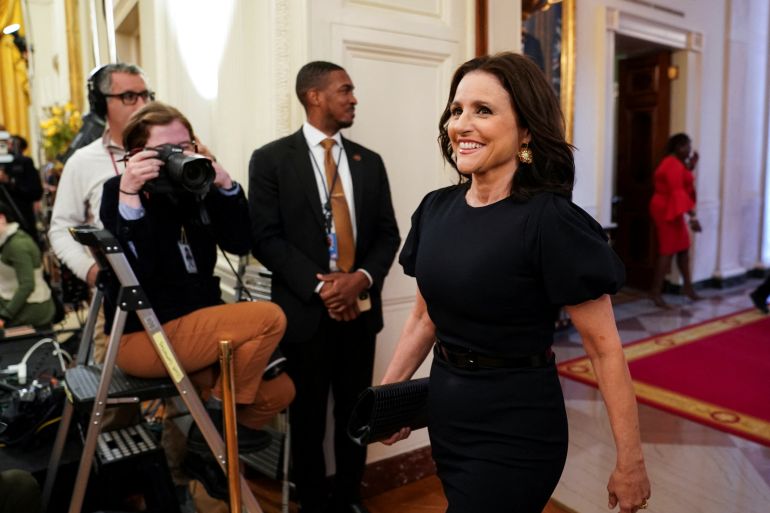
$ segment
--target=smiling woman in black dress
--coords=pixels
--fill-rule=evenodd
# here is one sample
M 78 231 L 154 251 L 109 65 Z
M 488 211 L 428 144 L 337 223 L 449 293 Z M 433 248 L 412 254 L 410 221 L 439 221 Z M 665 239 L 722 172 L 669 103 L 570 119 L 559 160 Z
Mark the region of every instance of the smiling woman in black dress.
M 596 221 L 570 201 L 575 173 L 571 146 L 564 140 L 563 122 L 557 99 L 539 69 L 525 57 L 508 53 L 474 59 L 459 67 L 453 78 L 447 106 L 441 118 L 439 141 L 446 160 L 460 172 L 461 184 L 427 194 L 412 217 L 412 227 L 399 259 L 407 274 L 417 277 L 417 299 L 382 383 L 408 380 L 433 347 L 434 351 L 429 398 L 431 450 L 449 503 L 448 513 L 541 513 L 558 482 L 566 459 L 568 430 L 564 402 L 550 346 L 558 308 L 565 306 L 581 336 L 595 369 L 607 407 L 617 448 L 617 463 L 608 484 L 610 506 L 629 513 L 645 507 L 651 491 L 642 456 L 636 404 L 608 296 L 621 288 L 625 271 Z M 406 427 L 385 443 L 392 443 L 409 435 Z

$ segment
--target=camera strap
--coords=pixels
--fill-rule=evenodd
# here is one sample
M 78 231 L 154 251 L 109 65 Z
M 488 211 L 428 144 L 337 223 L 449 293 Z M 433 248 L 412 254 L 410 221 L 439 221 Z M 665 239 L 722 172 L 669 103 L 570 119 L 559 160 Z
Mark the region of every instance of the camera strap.
M 184 226 L 182 226 L 181 231 L 180 240 L 178 241 L 178 245 L 183 262 L 188 273 L 193 274 L 197 274 L 198 270 L 196 262 L 190 245 L 189 245 Z

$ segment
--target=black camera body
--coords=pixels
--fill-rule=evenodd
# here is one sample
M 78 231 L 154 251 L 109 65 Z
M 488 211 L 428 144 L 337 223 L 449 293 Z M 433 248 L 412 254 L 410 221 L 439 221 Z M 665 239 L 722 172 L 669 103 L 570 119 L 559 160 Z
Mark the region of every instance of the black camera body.
M 144 188 L 147 192 L 173 194 L 186 192 L 200 198 L 206 195 L 214 181 L 216 172 L 210 159 L 198 154 L 185 154 L 182 147 L 171 144 L 164 144 L 153 149 L 158 152 L 157 158 L 165 164 L 160 168 L 160 172 L 158 177 L 145 183 Z

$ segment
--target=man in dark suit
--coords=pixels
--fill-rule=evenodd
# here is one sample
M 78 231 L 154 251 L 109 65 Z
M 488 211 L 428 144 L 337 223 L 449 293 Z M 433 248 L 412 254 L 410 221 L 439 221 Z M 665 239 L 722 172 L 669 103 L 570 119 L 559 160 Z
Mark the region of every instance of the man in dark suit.
M 358 394 L 371 384 L 376 336 L 383 326 L 380 291 L 400 242 L 384 165 L 379 155 L 342 137 L 339 131 L 352 125 L 357 101 L 353 93 L 353 83 L 343 68 L 328 62 L 310 62 L 299 71 L 295 90 L 307 113 L 307 122 L 295 133 L 256 150 L 251 157 L 249 196 L 255 244 L 253 255 L 273 273 L 272 299 L 285 310 L 289 324 L 281 346 L 288 359 L 287 371 L 296 384 L 297 396 L 290 409 L 294 481 L 303 513 L 328 512 L 366 512 L 360 501 L 360 485 L 367 450 L 354 444 L 346 434 L 347 423 Z M 323 446 L 329 388 L 334 396 L 334 446 L 336 470 L 331 495 L 327 488 Z

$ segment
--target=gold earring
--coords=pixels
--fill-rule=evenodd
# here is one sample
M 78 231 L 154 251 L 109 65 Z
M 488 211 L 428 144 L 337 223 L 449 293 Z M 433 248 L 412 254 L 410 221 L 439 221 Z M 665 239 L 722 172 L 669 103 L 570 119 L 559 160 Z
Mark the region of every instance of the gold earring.
M 531 150 L 528 146 L 528 143 L 522 143 L 521 149 L 517 152 L 517 156 L 522 163 L 527 164 L 532 164 L 533 160 L 533 154 Z

